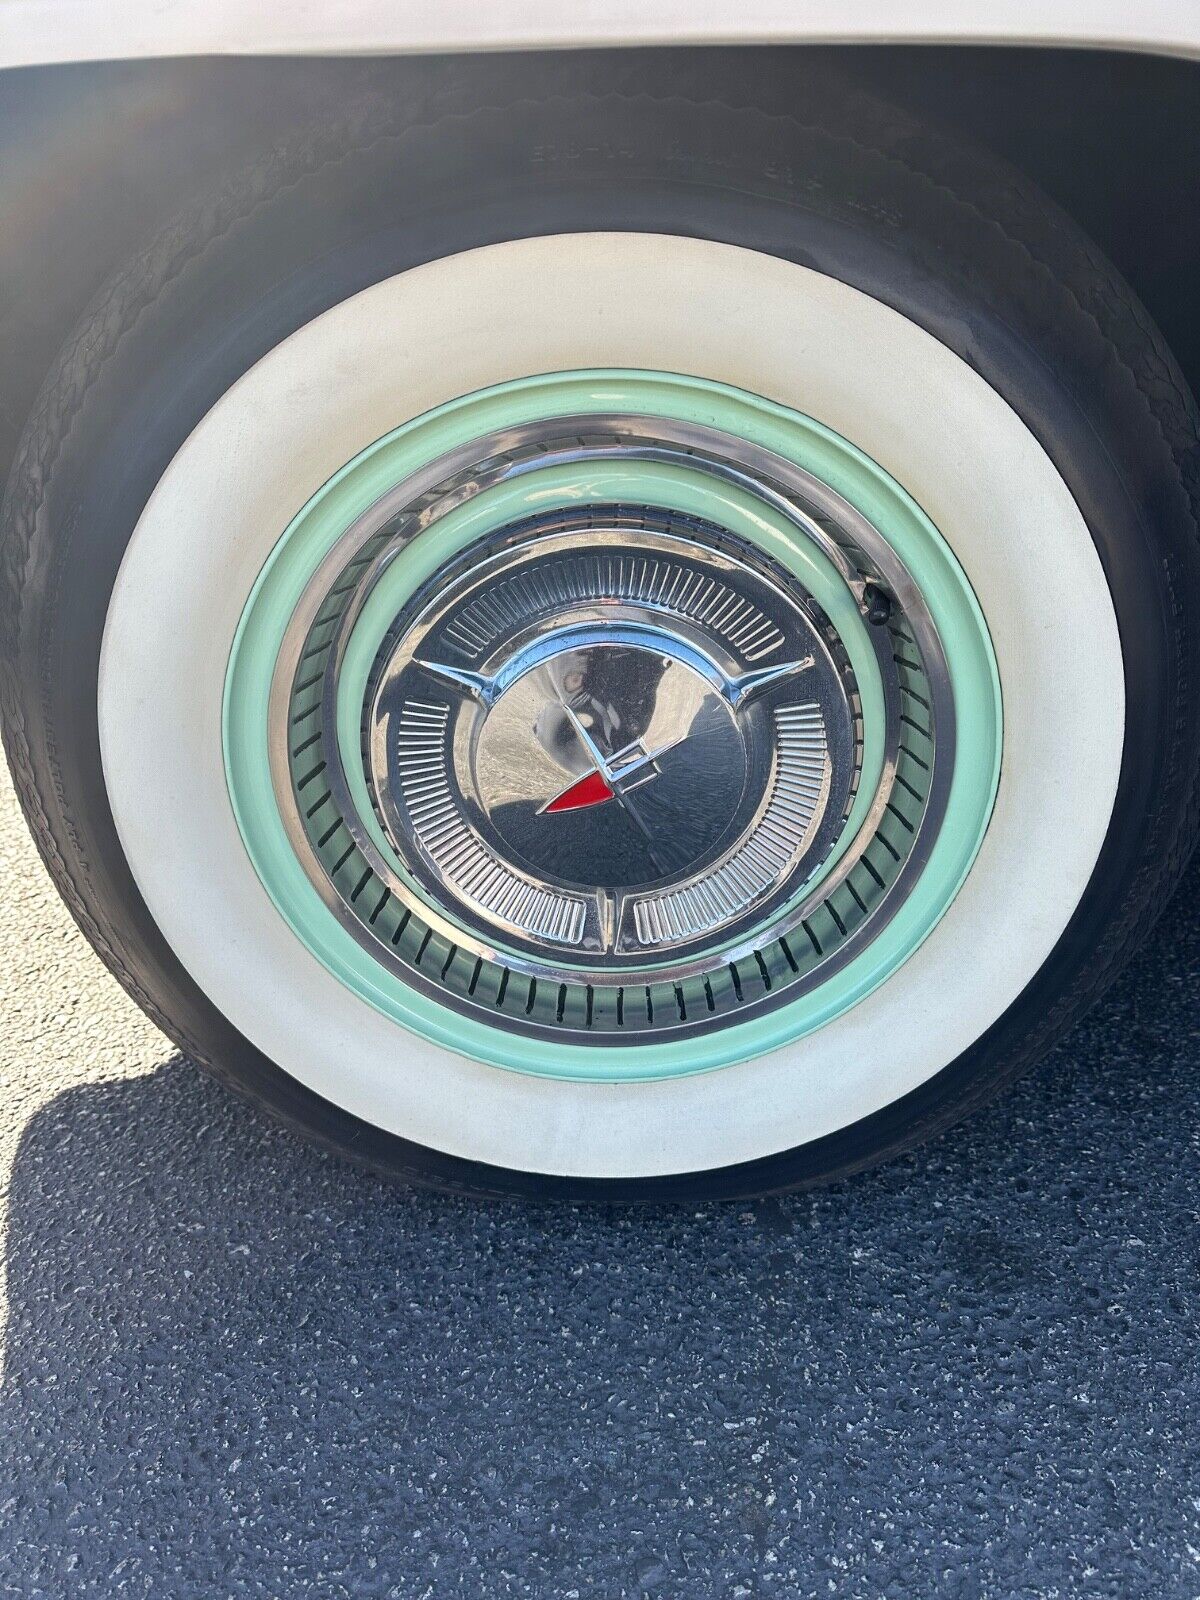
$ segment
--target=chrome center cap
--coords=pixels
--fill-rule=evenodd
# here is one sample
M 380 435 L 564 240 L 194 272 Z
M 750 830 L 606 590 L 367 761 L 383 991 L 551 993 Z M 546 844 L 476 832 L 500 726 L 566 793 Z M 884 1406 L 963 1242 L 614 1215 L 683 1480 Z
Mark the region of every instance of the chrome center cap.
M 752 766 L 745 733 L 733 708 L 710 679 L 677 653 L 676 641 L 660 630 L 647 629 L 646 645 L 612 641 L 570 629 L 562 642 L 550 634 L 546 658 L 518 677 L 483 718 L 473 749 L 472 775 L 480 806 L 514 858 L 545 879 L 585 888 L 624 890 L 664 879 L 711 856 L 739 812 Z
M 497 945 L 555 953 L 560 960 L 618 968 L 732 938 L 800 890 L 831 847 L 853 797 L 858 767 L 853 676 L 807 597 L 716 530 L 617 526 L 501 535 L 416 597 L 381 650 L 365 741 L 367 772 L 380 819 L 404 871 L 443 911 Z

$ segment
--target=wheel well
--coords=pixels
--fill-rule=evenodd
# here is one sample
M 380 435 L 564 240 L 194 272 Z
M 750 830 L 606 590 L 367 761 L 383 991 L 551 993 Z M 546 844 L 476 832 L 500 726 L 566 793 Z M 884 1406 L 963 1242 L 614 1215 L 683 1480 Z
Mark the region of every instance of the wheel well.
M 0 264 L 0 475 L 6 471 L 36 392 L 61 341 L 103 280 L 194 190 L 299 117 L 335 107 L 366 83 L 400 94 L 419 92 L 423 74 L 453 72 L 466 95 L 485 97 L 500 75 L 541 87 L 550 74 L 601 87 L 649 53 L 660 85 L 669 90 L 673 72 L 710 75 L 715 91 L 786 107 L 795 68 L 811 48 L 736 49 L 374 60 L 219 59 L 102 63 L 16 70 L 0 74 L 0 213 L 5 217 L 5 245 Z M 822 47 L 836 62 L 919 115 L 942 121 L 1007 158 L 1038 181 L 1091 234 L 1128 278 L 1160 326 L 1194 389 L 1200 387 L 1200 322 L 1191 288 L 1200 254 L 1200 209 L 1193 203 L 1200 162 L 1200 63 L 1116 53 L 964 47 Z

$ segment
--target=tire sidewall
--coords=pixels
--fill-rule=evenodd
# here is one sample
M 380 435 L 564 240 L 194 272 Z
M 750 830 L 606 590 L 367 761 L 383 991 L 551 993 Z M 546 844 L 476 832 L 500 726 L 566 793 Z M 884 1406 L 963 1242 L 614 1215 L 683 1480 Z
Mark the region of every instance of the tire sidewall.
M 1195 662 L 1184 606 L 1196 575 L 1191 513 L 1140 375 L 1103 331 L 1085 293 L 978 207 L 914 168 L 912 139 L 898 157 L 894 122 L 881 111 L 856 140 L 726 107 L 635 100 L 529 103 L 408 129 L 368 123 L 312 147 L 270 158 L 224 197 L 194 212 L 103 297 L 47 385 L 13 475 L 5 514 L 8 551 L 21 550 L 18 634 L 6 634 L 5 731 L 20 788 L 51 869 L 90 938 L 135 997 L 185 1050 L 307 1133 L 392 1172 L 474 1190 L 637 1198 L 758 1192 L 818 1181 L 894 1151 L 959 1115 L 1025 1064 L 1102 988 L 1161 902 L 1161 877 L 1182 865 L 1189 834 Z M 915 321 L 982 374 L 1029 426 L 1073 493 L 1092 534 L 1116 607 L 1131 716 L 1112 822 L 1097 868 L 1064 936 L 1029 988 L 970 1050 L 920 1089 L 849 1128 L 786 1153 L 715 1171 L 647 1180 L 563 1180 L 488 1168 L 406 1143 L 335 1108 L 271 1064 L 216 1012 L 169 951 L 140 897 L 117 839 L 100 765 L 95 691 L 105 614 L 125 546 L 166 464 L 205 412 L 258 358 L 324 309 L 405 268 L 505 238 L 588 230 L 673 232 L 747 246 L 805 264 L 864 291 Z M 1105 274 L 1091 292 L 1103 303 L 1115 293 Z

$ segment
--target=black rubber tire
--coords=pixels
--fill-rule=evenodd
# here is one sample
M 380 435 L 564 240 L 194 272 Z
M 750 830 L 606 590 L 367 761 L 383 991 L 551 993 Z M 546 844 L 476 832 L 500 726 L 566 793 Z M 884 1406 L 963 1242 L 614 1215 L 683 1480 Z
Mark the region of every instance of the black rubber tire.
M 1184 380 L 1145 311 L 1093 243 L 1022 177 L 819 71 L 792 91 L 790 112 L 715 96 L 702 75 L 662 93 L 660 73 L 635 61 L 601 92 L 584 91 L 570 62 L 538 93 L 464 106 L 453 70 L 432 72 L 422 105 L 369 95 L 338 124 L 302 129 L 187 211 L 106 288 L 68 341 L 29 419 L 4 508 L 0 681 L 5 742 L 21 802 L 48 868 L 86 936 L 134 998 L 191 1058 L 304 1134 L 394 1176 L 478 1194 L 566 1195 L 614 1200 L 743 1196 L 816 1184 L 896 1153 L 962 1116 L 1028 1065 L 1095 999 L 1144 937 L 1186 863 L 1197 829 L 1198 677 L 1197 414 Z M 149 493 L 188 432 L 240 374 L 296 327 L 364 286 L 426 260 L 508 237 L 594 229 L 641 229 L 725 240 L 801 262 L 863 289 L 920 324 L 979 371 L 1031 427 L 1073 492 L 1090 528 L 1112 592 L 1122 640 L 1130 717 L 1114 817 L 1097 869 L 1066 933 L 1029 988 L 971 1049 L 916 1092 L 844 1131 L 764 1160 L 679 1177 L 611 1182 L 554 1179 L 481 1166 L 408 1143 L 361 1122 L 309 1091 L 258 1052 L 215 1010 L 171 954 L 138 894 L 117 839 L 101 772 L 95 699 L 101 628 L 121 557 Z

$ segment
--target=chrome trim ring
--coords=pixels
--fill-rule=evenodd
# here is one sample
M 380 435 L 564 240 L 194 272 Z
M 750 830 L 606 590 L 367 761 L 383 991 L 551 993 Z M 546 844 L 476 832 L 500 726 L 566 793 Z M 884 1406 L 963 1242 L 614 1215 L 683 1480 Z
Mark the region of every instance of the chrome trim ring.
M 796 999 L 851 960 L 895 914 L 920 876 L 945 809 L 955 749 L 954 705 L 944 651 L 918 586 L 880 530 L 833 490 L 782 457 L 719 430 L 662 419 L 613 414 L 572 416 L 495 433 L 453 452 L 388 491 L 351 526 L 321 562 L 287 628 L 270 693 L 271 774 L 288 839 L 323 901 L 377 962 L 426 995 L 508 1030 L 613 1046 L 712 1029 Z M 464 894 L 426 843 L 388 747 L 388 731 L 402 709 L 390 698 L 459 586 L 541 553 L 599 546 L 684 548 L 783 597 L 806 623 L 822 664 L 822 728 L 842 726 L 840 766 L 823 757 L 822 793 L 788 858 L 731 915 L 685 920 L 678 900 L 668 913 L 649 894 L 619 906 L 596 894 L 565 893 L 525 870 L 526 922 Z M 527 474 L 599 462 L 655 463 L 730 485 L 781 515 L 872 620 L 864 629 L 881 693 L 883 735 L 876 770 L 862 774 L 865 741 L 860 693 L 842 641 L 813 597 L 721 525 L 619 504 L 598 504 L 501 527 L 405 602 L 379 643 L 353 746 L 339 731 L 339 694 L 350 641 L 386 576 L 415 538 L 435 534 L 444 517 Z M 472 776 L 484 701 L 505 678 L 493 663 L 449 703 L 442 723 L 412 723 L 410 772 L 430 758 L 457 777 L 451 810 L 477 846 L 490 821 Z M 689 636 L 689 619 L 648 609 L 642 596 L 608 594 L 572 618 L 587 650 L 599 647 L 585 629 L 606 620 L 658 632 L 659 655 L 697 678 L 697 654 L 728 687 L 754 664 L 715 661 L 712 639 Z M 721 846 L 657 895 L 694 890 L 749 842 L 769 803 L 760 763 L 742 829 L 717 830 Z M 539 638 L 537 623 L 510 644 L 515 659 Z M 556 654 L 569 618 L 558 617 Z M 612 780 L 603 752 L 595 771 Z M 778 738 L 767 766 L 779 771 Z

